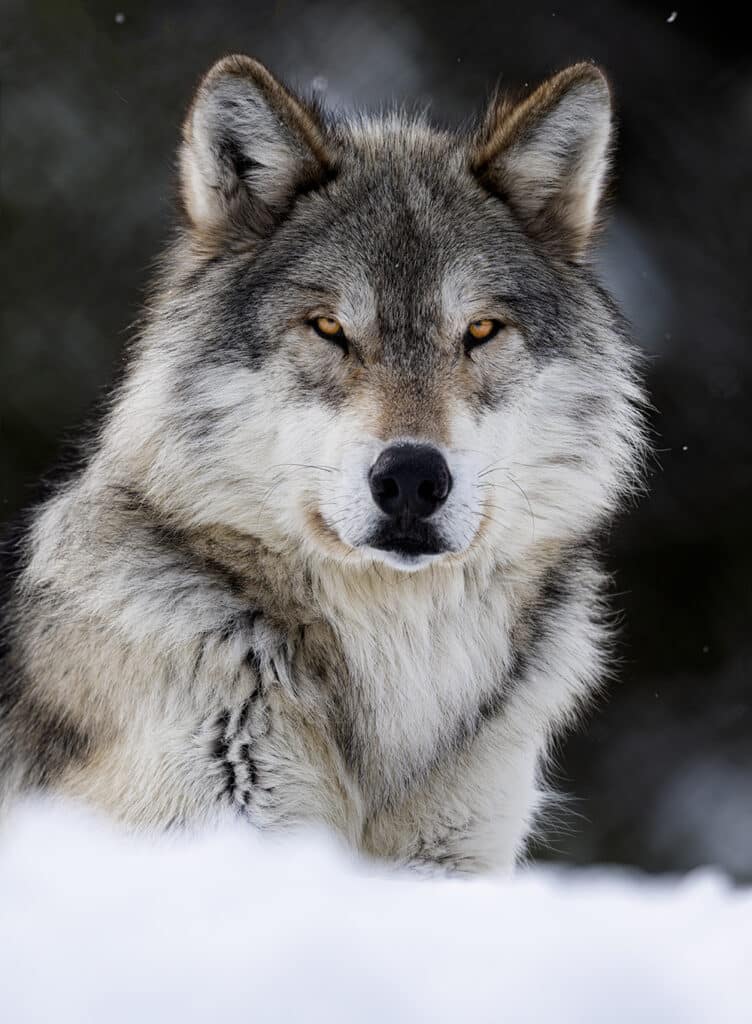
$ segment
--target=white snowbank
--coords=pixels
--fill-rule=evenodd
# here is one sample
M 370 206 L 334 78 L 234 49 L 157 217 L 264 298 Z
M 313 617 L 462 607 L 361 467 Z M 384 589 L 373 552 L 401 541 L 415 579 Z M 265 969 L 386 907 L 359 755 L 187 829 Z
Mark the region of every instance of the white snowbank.
M 735 890 L 713 871 L 698 872 L 681 881 L 649 881 L 615 873 L 530 870 L 509 881 L 424 879 L 378 871 L 355 862 L 317 835 L 277 842 L 236 826 L 194 839 L 132 840 L 69 808 L 42 806 L 21 808 L 0 833 L 0 1019 L 7 1024 L 34 1022 L 118 1024 L 122 1022 L 365 1022 L 561 1022 L 719 1024 L 752 1019 L 752 894 Z

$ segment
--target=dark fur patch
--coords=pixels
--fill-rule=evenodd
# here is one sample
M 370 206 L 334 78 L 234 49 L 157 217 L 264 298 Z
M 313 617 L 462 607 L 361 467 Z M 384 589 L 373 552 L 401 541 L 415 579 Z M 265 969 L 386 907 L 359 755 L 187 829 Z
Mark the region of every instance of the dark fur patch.
M 320 402 L 333 410 L 339 410 L 345 405 L 348 395 L 346 388 L 342 382 L 334 380 L 326 380 L 323 375 L 303 366 L 294 366 L 292 370 L 294 382 L 294 395 L 297 401 L 309 401 Z
M 228 801 L 231 806 L 240 809 L 249 807 L 253 796 L 253 791 L 259 783 L 258 765 L 254 756 L 254 728 L 253 717 L 258 713 L 261 696 L 261 688 L 259 683 L 238 710 L 225 709 L 216 717 L 213 727 L 215 738 L 210 749 L 210 757 L 221 767 L 223 782 L 221 798 Z
M 535 660 L 536 655 L 555 627 L 556 612 L 564 605 L 571 595 L 573 569 L 577 561 L 586 552 L 584 545 L 566 551 L 561 561 L 546 572 L 542 580 L 535 598 L 515 625 L 512 632 L 512 647 L 514 655 L 514 662 L 507 681 L 507 689 L 523 684 L 528 670 Z M 494 701 L 487 711 L 494 714 Z
M 92 742 L 83 730 L 60 712 L 47 706 L 31 695 L 28 685 L 21 674 L 13 665 L 10 653 L 0 661 L 0 778 L 15 764 L 20 767 L 21 786 L 26 789 L 45 788 L 56 784 L 65 770 L 74 765 L 83 765 L 92 753 Z
M 195 568 L 203 576 L 208 577 L 221 584 L 231 593 L 240 596 L 245 588 L 240 577 L 218 561 L 204 552 L 198 552 L 188 533 L 170 521 L 140 493 L 134 488 L 118 485 L 109 487 L 109 492 L 114 500 L 118 502 L 122 514 L 132 517 L 137 524 L 148 532 L 157 546 L 167 552 L 181 557 L 187 566 Z

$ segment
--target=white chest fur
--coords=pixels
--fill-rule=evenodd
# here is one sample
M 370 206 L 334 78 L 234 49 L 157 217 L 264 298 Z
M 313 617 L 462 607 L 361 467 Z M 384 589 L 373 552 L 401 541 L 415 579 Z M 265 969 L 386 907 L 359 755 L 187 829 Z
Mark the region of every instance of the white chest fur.
M 365 593 L 350 591 L 350 601 L 339 600 L 330 617 L 347 669 L 347 693 L 341 695 L 341 706 L 351 728 L 353 762 L 362 779 L 380 795 L 397 790 L 423 774 L 476 727 L 482 707 L 502 694 L 510 663 L 511 601 L 502 584 L 480 587 L 460 573 L 443 571 L 404 578 L 387 594 L 374 588 Z

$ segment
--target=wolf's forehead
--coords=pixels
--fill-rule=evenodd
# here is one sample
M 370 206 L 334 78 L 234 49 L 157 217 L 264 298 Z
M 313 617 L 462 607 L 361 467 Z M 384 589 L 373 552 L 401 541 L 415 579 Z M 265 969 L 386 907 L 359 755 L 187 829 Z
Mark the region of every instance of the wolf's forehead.
M 334 242 L 332 283 L 342 302 L 342 311 L 357 322 L 376 323 L 380 333 L 389 335 L 404 330 L 428 329 L 445 315 L 446 309 L 463 290 L 465 275 L 457 253 L 414 202 L 415 194 L 407 195 L 398 189 L 385 188 L 381 196 L 368 206 L 360 204 L 357 216 L 342 224 L 338 240 Z
M 382 317 L 409 309 L 412 316 L 438 312 L 442 303 L 463 290 L 463 280 L 473 275 L 468 247 L 468 221 L 474 219 L 473 196 L 464 196 L 462 178 L 431 162 L 397 160 L 393 147 L 385 147 L 359 161 L 345 173 L 336 191 L 334 222 L 324 234 L 325 246 L 332 245 L 328 255 L 339 268 L 355 293 L 370 297 L 371 304 L 379 304 Z

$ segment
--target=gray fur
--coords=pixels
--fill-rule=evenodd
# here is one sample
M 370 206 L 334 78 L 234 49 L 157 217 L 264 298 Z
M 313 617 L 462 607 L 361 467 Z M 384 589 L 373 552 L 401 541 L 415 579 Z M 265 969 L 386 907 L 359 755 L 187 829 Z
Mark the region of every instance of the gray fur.
M 126 374 L 81 471 L 35 511 L 7 609 L 0 689 L 0 795 L 44 787 L 91 801 L 136 827 L 191 825 L 236 812 L 262 828 L 323 821 L 360 850 L 398 861 L 468 871 L 512 866 L 542 801 L 540 773 L 552 737 L 573 719 L 606 671 L 607 639 L 594 538 L 638 483 L 643 450 L 640 383 L 622 319 L 587 267 L 587 249 L 608 153 L 608 94 L 599 72 L 587 65 L 567 70 L 516 108 L 496 99 L 482 128 L 465 137 L 404 116 L 324 119 L 247 58 L 227 58 L 207 75 L 188 114 L 181 157 L 184 217 L 164 264 Z M 443 553 L 406 557 L 373 547 L 384 522 L 367 491 L 368 468 L 394 440 L 428 442 L 441 450 L 454 477 L 453 492 L 429 524 Z M 488 316 L 505 324 L 495 341 L 471 351 L 462 345 L 467 324 Z M 309 320 L 334 315 L 347 327 L 347 352 L 313 333 Z

